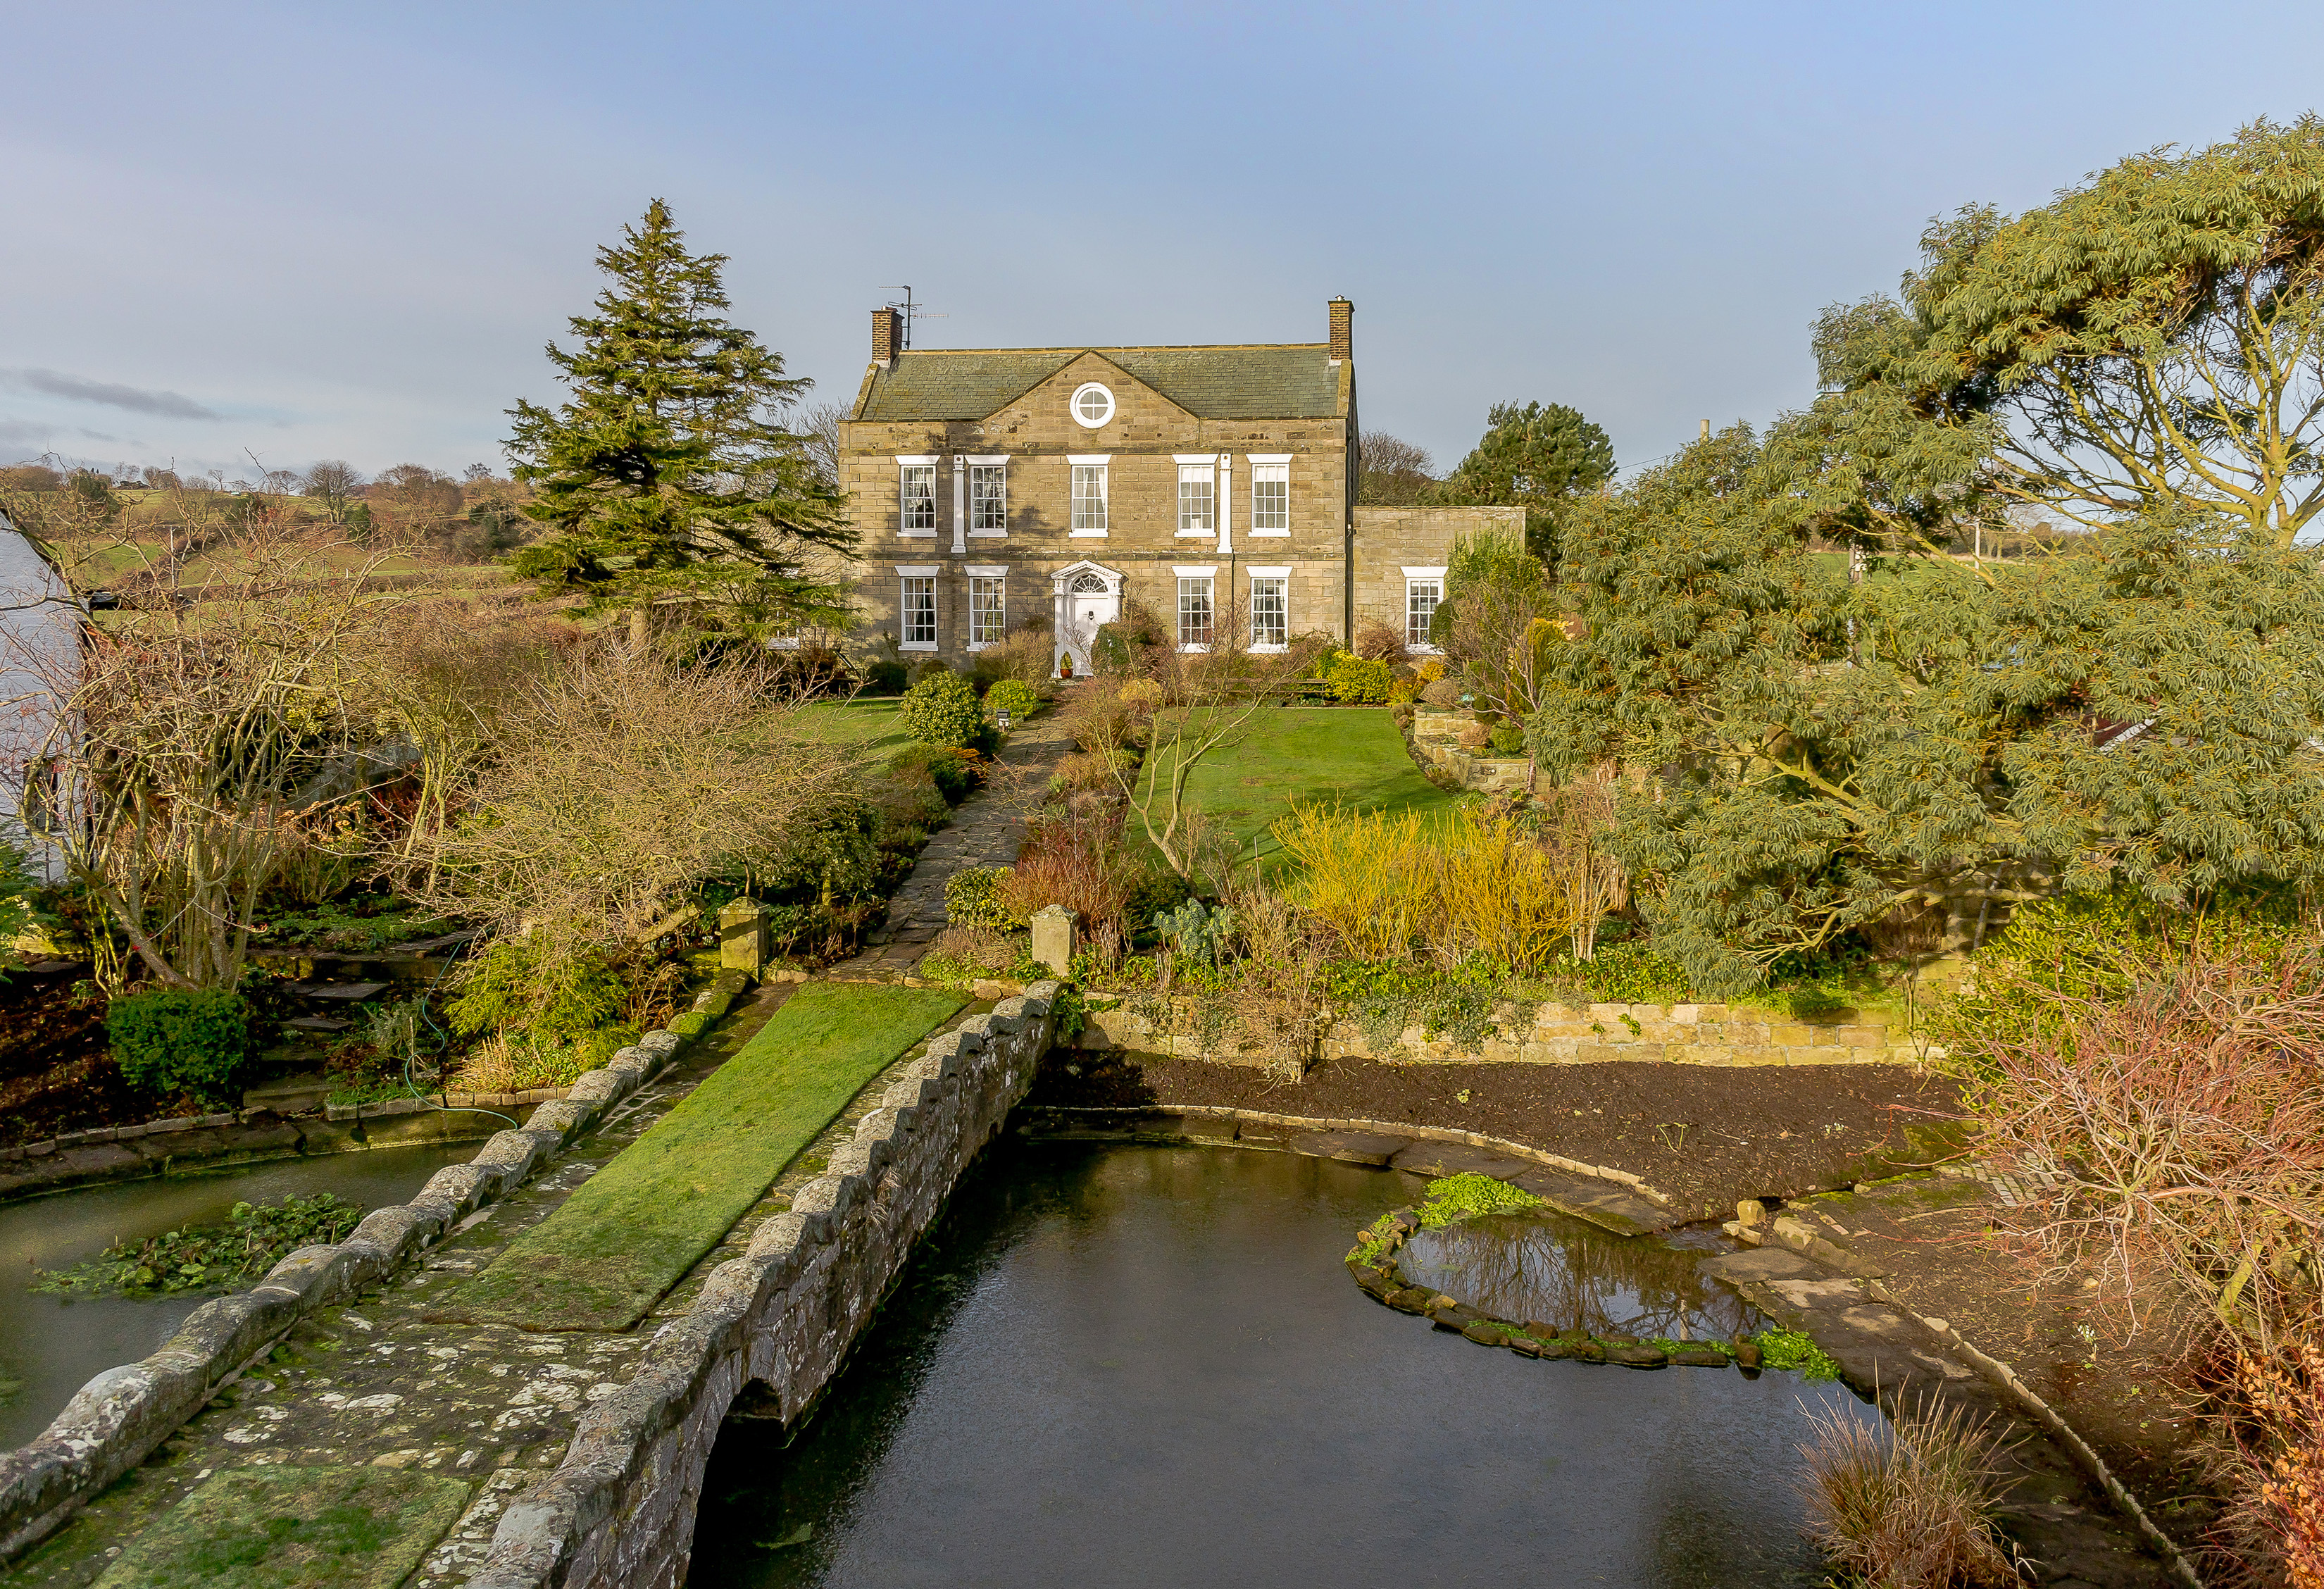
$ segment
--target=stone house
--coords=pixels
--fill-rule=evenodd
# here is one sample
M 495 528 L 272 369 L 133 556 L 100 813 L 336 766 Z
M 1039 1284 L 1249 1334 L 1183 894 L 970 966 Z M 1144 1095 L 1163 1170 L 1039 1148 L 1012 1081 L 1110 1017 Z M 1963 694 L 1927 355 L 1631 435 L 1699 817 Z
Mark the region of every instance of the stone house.
M 0 514 L 0 838 L 23 848 L 33 874 L 52 884 L 64 879 L 63 859 L 53 845 L 28 838 L 22 818 L 28 782 L 40 774 L 44 759 L 63 748 L 56 743 L 60 712 L 80 680 L 85 610 L 44 550 Z
M 1454 535 L 1490 524 L 1523 529 L 1521 509 L 1358 509 L 1354 504 L 1359 431 L 1351 302 L 1331 300 L 1326 341 L 1302 344 L 906 351 L 899 311 L 873 310 L 872 361 L 840 434 L 840 469 L 860 543 L 850 576 L 859 617 L 855 636 L 961 665 L 1007 633 L 1034 627 L 1049 634 L 1056 672 L 1085 675 L 1096 631 L 1133 600 L 1148 607 L 1186 649 L 1207 649 L 1226 622 L 1255 650 L 1281 649 L 1293 636 L 1318 631 L 1343 640 L 1377 617 L 1423 648 Z

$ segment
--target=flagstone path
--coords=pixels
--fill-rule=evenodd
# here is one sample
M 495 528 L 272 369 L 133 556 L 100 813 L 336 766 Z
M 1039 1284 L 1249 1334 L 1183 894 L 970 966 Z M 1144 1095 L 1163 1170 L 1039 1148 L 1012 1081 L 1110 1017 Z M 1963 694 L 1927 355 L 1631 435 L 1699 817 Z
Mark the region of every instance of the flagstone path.
M 944 887 L 954 873 L 964 867 L 1012 864 L 1024 833 L 1026 808 L 1038 804 L 1058 762 L 1072 747 L 1072 735 L 1053 706 L 1012 731 L 997 757 L 998 764 L 983 786 L 956 808 L 950 826 L 930 838 L 913 871 L 891 900 L 884 925 L 872 935 L 864 952 L 831 968 L 835 979 L 889 978 L 908 974 L 948 920 Z

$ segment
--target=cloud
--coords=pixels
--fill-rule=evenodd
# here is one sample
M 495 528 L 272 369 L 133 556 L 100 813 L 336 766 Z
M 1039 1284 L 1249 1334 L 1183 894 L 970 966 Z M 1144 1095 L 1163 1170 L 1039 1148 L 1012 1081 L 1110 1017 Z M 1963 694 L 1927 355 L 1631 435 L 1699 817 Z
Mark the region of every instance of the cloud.
M 0 448 L 11 449 L 31 447 L 45 450 L 60 436 L 78 439 L 112 442 L 119 440 L 117 437 L 80 428 L 66 427 L 0 416 Z
M 150 391 L 124 384 L 94 381 L 72 374 L 42 369 L 31 368 L 0 371 L 0 380 L 18 389 L 71 400 L 99 403 L 134 412 L 180 420 L 218 420 L 225 416 L 185 396 L 168 391 Z

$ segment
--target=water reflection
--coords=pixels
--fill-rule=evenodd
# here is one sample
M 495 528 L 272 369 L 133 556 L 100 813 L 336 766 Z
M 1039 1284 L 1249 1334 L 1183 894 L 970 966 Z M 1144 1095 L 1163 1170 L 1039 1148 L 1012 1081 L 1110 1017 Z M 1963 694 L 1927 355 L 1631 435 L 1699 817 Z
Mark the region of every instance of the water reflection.
M 1759 1315 L 1728 1289 L 1697 1273 L 1700 1254 L 1646 1238 L 1620 1238 L 1571 1216 L 1541 1212 L 1480 1216 L 1411 1235 L 1399 1253 L 1399 1267 L 1410 1284 L 1440 1289 L 1496 1317 L 1585 1330 L 1593 1335 L 1628 1334 L 1643 1338 L 1718 1341 L 1760 1326 Z
M 264 1201 L 325 1191 L 369 1208 L 404 1202 L 439 1168 L 474 1157 L 475 1142 L 456 1142 L 287 1159 L 221 1170 L 101 1186 L 0 1206 L 0 1451 L 36 1437 L 80 1386 L 104 1370 L 142 1359 L 162 1345 L 191 1312 L 216 1293 L 189 1292 L 152 1298 L 66 1298 L 34 1293 L 29 1289 L 42 1269 L 61 1269 L 94 1258 L 109 1243 L 149 1237 L 185 1224 L 219 1224 L 237 1201 Z
M 1410 1177 L 1283 1153 L 1002 1141 L 981 1161 L 804 1428 L 731 1421 L 721 1434 L 706 1483 L 689 1584 L 853 1589 L 976 1584 L 1073 1589 L 1096 1584 L 1268 1585 L 1411 1577 L 1445 1585 L 1618 1584 L 1655 1589 L 1747 1589 L 1818 1583 L 1821 1575 L 1797 1531 L 1799 1403 L 1863 1409 L 1840 1387 L 1700 1369 L 1652 1373 L 1532 1360 L 1476 1344 L 1370 1301 L 1339 1263 L 1355 1231 L 1419 1194 Z M 1695 1297 L 1682 1282 L 1632 1280 L 1639 1294 Z

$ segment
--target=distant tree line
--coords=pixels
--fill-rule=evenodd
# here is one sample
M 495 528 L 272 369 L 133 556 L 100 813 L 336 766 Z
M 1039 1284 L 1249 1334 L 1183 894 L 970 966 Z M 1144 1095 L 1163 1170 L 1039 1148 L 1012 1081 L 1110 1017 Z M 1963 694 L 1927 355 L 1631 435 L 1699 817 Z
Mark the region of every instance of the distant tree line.
M 1572 502 L 1611 481 L 1617 467 L 1610 439 L 1574 407 L 1533 402 L 1495 403 L 1489 411 L 1486 430 L 1474 448 L 1442 479 L 1432 475 L 1433 460 L 1427 450 L 1381 430 L 1367 431 L 1360 437 L 1357 501 L 1360 505 L 1515 505 L 1526 510 L 1526 550 L 1546 565 L 1556 561 L 1559 523 Z

